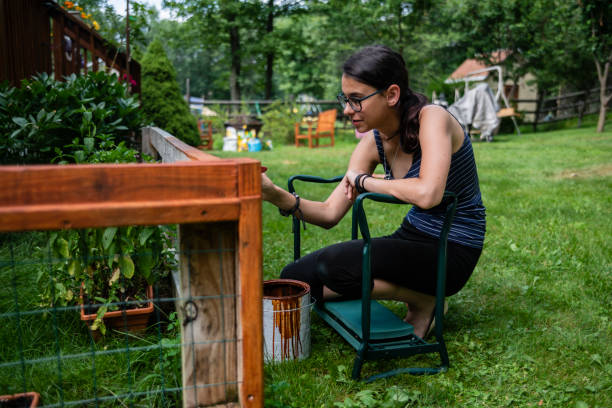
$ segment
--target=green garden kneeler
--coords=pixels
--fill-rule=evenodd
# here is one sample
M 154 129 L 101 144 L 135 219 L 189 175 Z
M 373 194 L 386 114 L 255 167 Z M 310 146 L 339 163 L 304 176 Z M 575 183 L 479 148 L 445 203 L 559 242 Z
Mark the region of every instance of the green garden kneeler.
M 444 316 L 443 307 L 445 295 L 447 238 L 456 209 L 457 201 L 456 195 L 451 192 L 445 192 L 443 202 L 448 203 L 438 248 L 435 317 L 435 330 L 436 342 L 429 343 L 414 334 L 412 325 L 405 322 L 387 308 L 375 300 L 371 300 L 371 286 L 370 257 L 371 240 L 363 203 L 365 199 L 394 204 L 407 204 L 390 195 L 366 192 L 358 196 L 353 204 L 352 217 L 352 239 L 356 239 L 360 229 L 364 242 L 362 265 L 362 298 L 357 300 L 317 302 L 314 310 L 357 351 L 352 373 L 352 379 L 359 379 L 362 366 L 365 360 L 406 357 L 418 354 L 438 353 L 442 363 L 436 367 L 416 367 L 400 368 L 375 375 L 366 379 L 367 382 L 401 373 L 420 374 L 434 374 L 446 371 L 449 365 L 448 355 L 443 337 L 443 322 Z M 319 183 L 338 183 L 344 176 L 337 176 L 329 179 L 306 175 L 297 175 L 290 178 L 288 184 L 289 192 L 294 193 L 294 180 Z M 293 221 L 294 247 L 294 260 L 300 259 L 300 220 L 294 216 Z

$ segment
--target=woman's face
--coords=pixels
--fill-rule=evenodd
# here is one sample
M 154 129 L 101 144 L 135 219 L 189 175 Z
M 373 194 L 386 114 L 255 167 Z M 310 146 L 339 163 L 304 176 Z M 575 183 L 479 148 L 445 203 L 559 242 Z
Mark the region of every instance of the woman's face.
M 343 112 L 351 119 L 352 123 L 356 130 L 363 133 L 375 128 L 380 128 L 380 124 L 384 121 L 389 112 L 384 91 L 371 96 L 360 102 L 361 106 L 361 111 L 357 112 L 352 108 L 350 103 L 347 103 Z M 359 99 L 375 93 L 377 89 L 371 86 L 358 81 L 352 77 L 343 74 L 342 79 L 342 92 L 348 98 Z

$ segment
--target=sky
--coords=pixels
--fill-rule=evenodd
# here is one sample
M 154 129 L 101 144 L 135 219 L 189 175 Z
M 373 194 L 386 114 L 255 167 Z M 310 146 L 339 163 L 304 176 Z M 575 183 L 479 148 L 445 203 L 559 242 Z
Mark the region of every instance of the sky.
M 167 10 L 163 10 L 161 6 L 162 0 L 139 0 L 140 3 L 146 3 L 150 5 L 154 5 L 160 13 L 160 18 L 167 19 L 171 18 L 170 14 Z M 117 13 L 121 15 L 125 15 L 126 0 L 108 0 L 108 3 L 112 5 Z

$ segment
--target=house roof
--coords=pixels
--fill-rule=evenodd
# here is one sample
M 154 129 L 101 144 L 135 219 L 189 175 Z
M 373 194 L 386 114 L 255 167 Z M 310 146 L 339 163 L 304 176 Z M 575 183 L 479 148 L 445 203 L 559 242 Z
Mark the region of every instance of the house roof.
M 489 67 L 485 63 L 479 60 L 475 59 L 466 59 L 450 76 L 447 80 L 459 80 L 464 78 L 468 74 L 475 71 Z M 493 51 L 490 60 L 496 64 L 505 60 L 509 54 L 509 51 L 505 50 Z M 478 80 L 484 79 L 488 76 L 489 72 L 485 72 L 478 76 Z

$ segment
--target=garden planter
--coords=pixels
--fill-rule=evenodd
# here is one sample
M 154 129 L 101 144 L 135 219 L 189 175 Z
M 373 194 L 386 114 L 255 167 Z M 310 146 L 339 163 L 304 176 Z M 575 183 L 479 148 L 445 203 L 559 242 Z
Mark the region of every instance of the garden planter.
M 133 332 L 138 332 L 146 329 L 150 315 L 153 313 L 153 288 L 150 284 L 147 288 L 147 298 L 150 300 L 145 307 L 123 310 L 111 311 L 104 314 L 103 320 L 107 329 L 111 329 L 124 330 L 127 325 L 127 330 Z M 83 290 L 81 287 L 81 308 L 80 310 L 81 320 L 86 322 L 90 327 L 98 315 L 95 312 L 87 315 L 83 303 Z M 97 329 L 91 333 L 98 333 Z
M 26 393 L 0 396 L 0 408 L 31 408 L 39 406 L 40 396 L 37 392 L 28 392 Z

